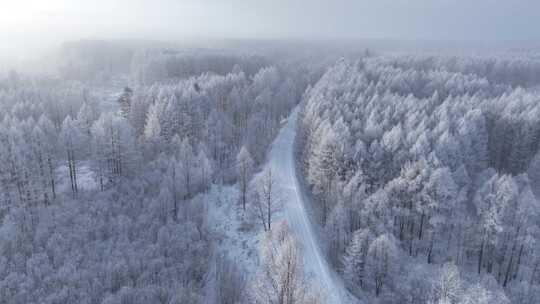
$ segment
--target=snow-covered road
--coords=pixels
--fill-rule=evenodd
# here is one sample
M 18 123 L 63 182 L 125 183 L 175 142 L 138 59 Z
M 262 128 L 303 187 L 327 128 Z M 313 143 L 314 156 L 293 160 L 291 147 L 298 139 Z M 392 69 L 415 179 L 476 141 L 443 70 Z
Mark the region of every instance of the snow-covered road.
M 287 122 L 283 127 L 273 144 L 269 157 L 269 165 L 272 170 L 284 204 L 284 213 L 295 236 L 303 246 L 305 268 L 308 276 L 324 290 L 327 298 L 325 302 L 329 304 L 349 304 L 353 302 L 338 276 L 332 270 L 327 263 L 319 247 L 317 237 L 314 232 L 305 207 L 305 199 L 301 191 L 296 175 L 293 147 L 295 137 L 297 116 L 298 108 L 290 116 Z

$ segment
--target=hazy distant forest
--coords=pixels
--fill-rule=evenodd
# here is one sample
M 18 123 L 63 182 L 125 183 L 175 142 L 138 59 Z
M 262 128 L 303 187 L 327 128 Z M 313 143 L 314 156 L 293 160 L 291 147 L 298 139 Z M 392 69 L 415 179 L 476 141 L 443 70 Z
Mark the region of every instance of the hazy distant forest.
M 284 42 L 208 48 L 157 46 L 125 41 L 81 41 L 68 43 L 47 58 L 37 74 L 29 67 L 0 70 L 0 304 L 61 303 L 112 304 L 322 304 L 326 303 L 435 304 L 536 304 L 540 299 L 540 52 L 525 50 L 471 52 L 387 51 L 358 44 L 330 47 L 317 44 Z M 285 152 L 294 137 L 292 164 Z

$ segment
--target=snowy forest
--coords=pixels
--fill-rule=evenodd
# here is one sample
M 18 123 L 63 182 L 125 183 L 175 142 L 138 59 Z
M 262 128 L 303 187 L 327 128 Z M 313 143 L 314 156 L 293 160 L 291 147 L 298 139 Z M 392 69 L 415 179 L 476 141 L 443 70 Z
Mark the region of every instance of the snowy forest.
M 391 55 L 340 61 L 330 68 L 315 86 L 307 90 L 302 106 L 297 146 L 302 178 L 310 193 L 330 264 L 343 278 L 349 290 L 367 303 L 539 303 L 540 297 L 538 196 L 539 184 L 540 96 L 538 92 L 539 61 L 535 54 L 508 54 L 496 56 L 467 56 Z
M 131 0 L 19 0 L 0 3 L 0 304 L 540 304 L 540 31 L 540 1 L 324 0 L 135 1 Z
M 14 71 L 6 74 L 0 85 L 0 220 L 0 303 L 207 303 L 205 292 L 208 284 L 220 285 L 219 303 L 237 303 L 244 295 L 244 272 L 220 253 L 218 233 L 209 222 L 209 206 L 222 192 L 215 189 L 239 183 L 243 188 L 243 198 L 227 206 L 232 209 L 240 203 L 243 215 L 248 203 L 254 205 L 253 190 L 273 181 L 260 177 L 259 186 L 253 186 L 252 176 L 260 166 L 281 122 L 299 101 L 305 89 L 322 71 L 310 69 L 302 64 L 290 65 L 255 56 L 189 53 L 143 50 L 134 54 L 127 74 L 118 74 L 84 62 L 77 68 L 70 62 L 70 73 L 54 78 L 21 75 Z M 122 87 L 95 85 L 104 81 L 104 76 L 113 83 L 123 82 L 135 85 Z M 271 230 L 270 213 L 264 217 L 264 230 Z M 284 236 L 276 241 L 290 247 L 291 243 Z M 264 206 L 265 192 L 261 190 L 260 205 Z M 244 220 L 258 218 L 254 212 Z M 220 279 L 210 281 L 211 272 Z
M 529 304 L 540 302 L 540 205 L 537 197 L 540 193 L 540 60 L 536 53 L 515 52 L 481 55 L 375 52 L 360 48 L 262 52 L 258 50 L 119 49 L 113 44 L 83 42 L 64 46 L 54 76 L 5 71 L 0 81 L 0 303 L 262 303 L 319 304 L 328 303 L 495 304 L 510 303 Z

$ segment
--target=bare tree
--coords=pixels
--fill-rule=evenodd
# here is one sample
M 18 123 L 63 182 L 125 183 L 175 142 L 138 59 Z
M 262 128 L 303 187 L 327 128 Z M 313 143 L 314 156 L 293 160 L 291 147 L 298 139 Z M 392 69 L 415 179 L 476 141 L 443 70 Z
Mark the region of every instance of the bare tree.
M 247 194 L 248 187 L 251 177 L 253 173 L 253 168 L 254 162 L 249 152 L 245 146 L 241 148 L 241 149 L 237 157 L 238 174 L 240 190 L 240 200 L 244 211 L 246 210 Z
M 265 231 L 270 231 L 271 229 L 273 215 L 281 208 L 281 202 L 278 196 L 277 191 L 276 183 L 270 168 L 266 168 L 260 175 L 255 178 L 253 185 L 253 191 L 251 192 L 252 210 L 253 213 L 261 222 Z
M 74 121 L 68 116 L 63 122 L 60 134 L 61 141 L 64 146 L 66 150 L 67 156 L 67 162 L 68 166 L 71 185 L 72 192 L 74 197 L 78 191 L 77 174 L 77 153 L 81 145 L 83 135 L 81 133 Z

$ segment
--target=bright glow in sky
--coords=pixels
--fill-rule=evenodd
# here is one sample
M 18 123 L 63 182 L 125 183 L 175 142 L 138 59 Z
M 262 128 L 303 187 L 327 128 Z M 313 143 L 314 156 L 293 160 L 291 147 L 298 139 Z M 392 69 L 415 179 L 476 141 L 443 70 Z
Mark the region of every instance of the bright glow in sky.
M 0 49 L 15 49 L 24 46 L 37 47 L 72 39 L 93 38 L 149 38 L 159 40 L 179 40 L 186 37 L 193 38 L 374 38 L 460 40 L 540 40 L 540 1 L 535 0 L 306 0 L 0 0 L 0 39 L 10 41 L 0 43 Z

